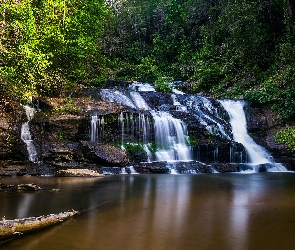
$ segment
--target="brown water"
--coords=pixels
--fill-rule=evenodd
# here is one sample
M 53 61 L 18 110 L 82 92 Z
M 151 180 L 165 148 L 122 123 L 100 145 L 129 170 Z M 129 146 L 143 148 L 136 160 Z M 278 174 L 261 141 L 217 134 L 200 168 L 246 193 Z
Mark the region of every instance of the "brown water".
M 0 247 L 0 249 L 44 250 L 55 249 L 71 250 L 82 249 L 90 250 L 95 249 L 103 250 L 120 249 L 142 250 L 167 249 L 258 249 L 295 249 L 295 173 L 257 173 L 255 174 L 223 174 L 179 175 L 125 175 L 99 179 L 67 178 L 27 178 L 26 182 L 37 182 L 46 189 L 37 193 L 9 194 L 0 194 L 0 217 L 5 213 L 15 217 L 20 216 L 36 215 L 56 212 L 79 207 L 100 206 L 89 212 L 56 226 L 11 242 Z M 4 178 L 3 182 L 24 182 L 24 178 Z M 49 188 L 61 188 L 59 193 L 50 192 Z

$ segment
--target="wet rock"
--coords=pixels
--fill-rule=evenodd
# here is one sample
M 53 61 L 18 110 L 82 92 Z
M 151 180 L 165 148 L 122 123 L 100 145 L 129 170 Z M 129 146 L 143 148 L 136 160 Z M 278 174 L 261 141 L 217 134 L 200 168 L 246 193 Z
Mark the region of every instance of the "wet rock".
M 291 170 L 295 170 L 295 161 L 293 157 L 294 152 L 290 151 L 285 144 L 277 143 L 275 139 L 275 135 L 282 130 L 286 128 L 285 124 L 286 122 L 290 125 L 294 124 L 294 120 L 283 121 L 277 112 L 273 111 L 269 106 L 263 105 L 253 102 L 247 102 L 245 106 L 245 112 L 247 124 L 247 128 L 252 138 L 260 145 L 264 147 L 271 153 L 277 163 L 278 162 L 283 163 L 287 169 Z
M 37 191 L 41 190 L 41 187 L 40 187 L 36 184 L 33 183 L 25 184 L 12 185 L 2 184 L 0 182 L 0 191 L 4 192 L 8 192 L 25 191 Z
M 213 168 L 217 171 L 222 173 L 229 172 L 240 172 L 240 169 L 239 164 L 235 163 L 237 164 L 229 163 L 213 163 L 215 164 L 211 164 L 212 168 Z
M 30 184 L 19 184 L 17 187 L 18 190 L 27 191 L 37 191 L 41 190 L 41 186 L 40 188 L 37 184 L 32 183 Z
M 12 185 L 2 184 L 0 182 L 0 191 L 5 192 L 13 192 L 17 191 L 17 187 L 16 185 Z
M 177 162 L 173 164 L 175 169 L 177 173 L 185 174 L 194 173 L 192 174 L 199 173 L 213 173 L 213 170 L 211 166 L 203 163 L 201 162 L 192 161 L 190 162 Z
M 56 175 L 56 176 L 69 177 L 100 177 L 104 176 L 104 175 L 97 172 L 97 171 L 86 169 L 66 169 L 64 170 L 59 170 Z
M 104 165 L 104 164 L 108 165 L 117 166 L 123 166 L 127 165 L 130 161 L 125 151 L 122 150 L 113 146 L 113 145 L 96 142 L 95 143 L 86 141 L 81 141 L 82 147 L 82 151 L 86 158 L 90 159 L 94 162 Z
M 259 168 L 259 172 L 267 172 L 267 166 L 264 164 L 262 164 Z
M 165 162 L 145 162 L 147 163 L 142 163 L 134 164 L 133 166 L 136 172 L 141 173 L 150 173 L 161 174 L 165 174 L 170 173 L 170 169 L 167 167 L 167 163 Z
M 22 123 L 26 121 L 26 116 L 24 110 L 19 103 L 15 101 L 9 100 L 11 101 L 4 102 L 1 98 L 0 103 L 0 173 L 1 171 L 1 167 L 6 167 L 9 165 L 14 165 L 13 161 L 14 162 L 22 161 L 27 156 L 26 147 L 22 140 L 21 141 L 20 135 L 21 127 Z

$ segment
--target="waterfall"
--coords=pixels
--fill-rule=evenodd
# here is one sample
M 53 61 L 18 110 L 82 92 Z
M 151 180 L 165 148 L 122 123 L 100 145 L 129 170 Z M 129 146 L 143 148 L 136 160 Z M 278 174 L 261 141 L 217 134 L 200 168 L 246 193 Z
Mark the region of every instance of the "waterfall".
M 121 174 L 128 174 L 125 167 L 122 167 L 120 173 Z
M 186 144 L 187 130 L 186 124 L 180 120 L 173 117 L 170 113 L 162 111 L 155 111 L 150 108 L 138 91 L 154 91 L 154 88 L 149 85 L 134 84 L 130 86 L 132 91 L 127 94 L 117 91 L 106 89 L 101 90 L 100 94 L 101 94 L 103 100 L 122 104 L 138 110 L 142 110 L 151 114 L 154 126 L 156 150 L 153 156 L 150 149 L 151 136 L 150 129 L 151 125 L 148 118 L 144 114 L 140 114 L 137 116 L 133 115 L 128 118 L 123 116 L 125 115 L 122 111 L 119 116 L 119 121 L 121 125 L 121 143 L 123 149 L 124 139 L 127 134 L 132 136 L 134 142 L 137 137 L 137 143 L 142 143 L 142 148 L 147 153 L 149 161 L 153 159 L 160 161 L 187 161 L 192 159 L 190 149 Z M 134 135 L 139 132 L 141 134 Z M 171 97 L 175 98 L 175 95 Z M 136 131 L 133 131 L 135 127 Z
M 124 133 L 125 129 L 124 122 L 124 115 L 122 111 L 119 116 L 119 121 L 121 124 L 121 147 L 124 151 Z
M 207 162 L 218 162 L 223 163 L 228 154 L 230 163 L 238 163 L 241 165 L 253 165 L 252 169 L 256 170 L 279 171 L 286 170 L 281 164 L 275 163 L 271 155 L 262 147 L 255 143 L 253 139 L 248 135 L 244 110 L 243 111 L 244 103 L 232 101 L 215 101 L 199 95 L 190 95 L 174 89 L 170 96 L 167 94 L 159 95 L 155 90 L 153 86 L 148 84 L 134 83 L 121 91 L 110 89 L 101 89 L 100 94 L 103 101 L 114 102 L 126 106 L 124 110 L 119 115 L 118 120 L 121 127 L 121 148 L 125 150 L 124 145 L 139 147 L 146 152 L 149 162 L 156 161 L 163 161 L 168 162 L 168 165 L 176 161 L 191 161 L 195 159 L 200 160 L 204 159 Z M 214 149 L 207 149 L 200 146 L 194 148 L 194 158 L 192 155 L 191 148 L 186 143 L 188 139 L 187 125 L 182 119 L 186 121 L 191 120 L 193 134 L 196 126 L 201 132 L 205 129 L 211 134 L 216 141 L 229 142 L 220 146 L 216 144 Z M 225 118 L 227 112 L 231 119 L 229 123 Z M 95 131 L 95 126 L 93 123 L 93 131 Z M 93 134 L 91 138 L 97 137 Z M 204 154 L 203 150 L 209 153 Z M 227 147 L 229 152 L 225 152 Z
M 178 174 L 178 173 L 175 168 L 175 164 L 171 163 L 168 163 L 167 166 L 168 170 L 169 168 L 170 174 Z
M 155 141 L 157 149 L 155 153 L 155 157 L 157 161 L 173 161 L 180 160 L 184 161 L 191 160 L 191 156 L 190 149 L 186 144 L 187 129 L 185 123 L 178 119 L 173 118 L 171 114 L 167 112 L 163 111 L 155 111 L 151 110 L 149 106 L 138 92 L 131 92 L 130 95 L 133 101 L 138 109 L 149 110 L 152 116 L 154 121 Z M 147 130 L 143 127 L 144 137 Z M 176 95 L 172 95 L 172 98 L 176 99 Z M 148 141 L 144 140 L 145 144 Z
M 29 126 L 29 122 L 33 117 L 36 111 L 35 109 L 26 105 L 23 105 L 24 109 L 25 109 L 28 121 L 23 124 L 22 123 L 21 132 L 21 138 L 25 143 L 26 144 L 29 157 L 29 160 L 34 163 L 38 161 L 36 148 L 35 148 L 30 131 Z
M 133 166 L 129 166 L 130 174 L 138 174 L 134 168 Z
M 90 140 L 91 142 L 95 142 L 99 139 L 102 140 L 104 135 L 104 117 L 99 118 L 97 114 L 93 114 L 92 116 L 91 114 L 91 119 L 90 136 Z
M 255 143 L 253 139 L 249 135 L 247 131 L 247 127 L 244 109 L 244 103 L 245 102 L 241 101 L 224 100 L 220 102 L 229 115 L 232 128 L 233 137 L 235 141 L 240 143 L 244 146 L 248 153 L 250 162 L 254 165 L 258 165 L 262 164 L 271 165 L 270 170 L 286 171 L 286 168 L 279 164 L 275 163 L 270 153 L 266 151 L 266 149 Z
M 231 140 L 231 136 L 229 131 L 226 131 L 225 127 L 223 123 L 224 121 L 219 116 L 218 111 L 208 99 L 204 97 L 200 96 L 190 96 L 187 102 L 187 104 L 193 112 L 194 115 L 198 120 L 206 129 L 210 134 L 214 135 L 218 135 L 228 140 Z
M 173 118 L 170 113 L 162 111 L 152 112 L 154 120 L 155 138 L 156 146 L 157 144 L 156 159 L 158 161 L 173 161 L 177 160 L 186 161 L 191 160 L 191 156 L 189 147 L 186 144 L 187 129 L 185 123 L 178 119 Z
M 118 91 L 118 90 L 105 89 L 101 89 L 100 93 L 102 97 L 103 100 L 106 101 L 110 102 L 114 102 L 128 106 L 134 108 L 136 108 L 132 101 L 123 93 Z
M 90 138 L 91 142 L 95 142 L 97 139 L 97 125 L 98 119 L 97 114 L 95 114 L 91 116 L 91 134 Z

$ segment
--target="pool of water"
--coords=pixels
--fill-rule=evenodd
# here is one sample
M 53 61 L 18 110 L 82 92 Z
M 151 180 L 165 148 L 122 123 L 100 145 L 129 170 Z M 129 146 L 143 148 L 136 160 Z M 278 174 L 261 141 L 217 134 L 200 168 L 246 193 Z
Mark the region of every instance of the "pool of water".
M 97 249 L 105 250 L 118 249 L 145 250 L 156 249 L 277 249 L 295 249 L 295 173 L 272 173 L 232 174 L 166 175 L 125 175 L 102 178 L 75 178 L 29 177 L 2 178 L 2 183 L 38 183 L 43 190 L 32 193 L 0 193 L 0 217 L 4 216 L 8 219 L 26 217 L 92 207 L 90 211 L 59 225 L 13 241 L 1 246 L 0 249 L 44 250 L 55 249 L 71 250 L 82 249 L 90 250 Z M 54 192 L 53 189 L 60 189 L 60 192 Z

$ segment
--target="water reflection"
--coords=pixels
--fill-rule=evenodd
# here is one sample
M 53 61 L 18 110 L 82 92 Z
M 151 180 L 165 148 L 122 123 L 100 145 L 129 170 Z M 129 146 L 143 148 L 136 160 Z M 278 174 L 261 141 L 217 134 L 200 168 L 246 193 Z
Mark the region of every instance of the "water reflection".
M 292 249 L 295 245 L 295 240 L 291 233 L 295 231 L 295 175 L 289 174 L 251 174 L 247 175 L 229 174 L 215 175 L 139 175 L 133 176 L 127 175 L 101 180 L 94 180 L 81 183 L 74 181 L 55 180 L 55 185 L 66 189 L 64 196 L 52 196 L 50 201 L 56 205 L 59 201 L 71 207 L 79 203 L 95 206 L 106 201 L 111 201 L 96 209 L 75 219 L 68 221 L 60 226 L 17 240 L 5 245 L 5 249 L 23 249 L 27 250 L 48 249 L 132 249 L 140 250 L 145 249 Z M 37 205 L 28 198 L 19 197 L 19 203 Z
M 29 194 L 27 193 L 23 195 L 22 196 L 20 200 L 19 205 L 17 207 L 17 218 L 23 218 L 27 217 L 28 212 L 32 203 L 33 203 L 34 195 L 29 193 Z

